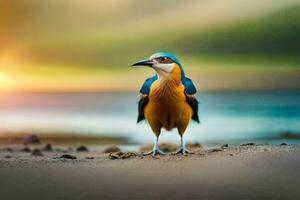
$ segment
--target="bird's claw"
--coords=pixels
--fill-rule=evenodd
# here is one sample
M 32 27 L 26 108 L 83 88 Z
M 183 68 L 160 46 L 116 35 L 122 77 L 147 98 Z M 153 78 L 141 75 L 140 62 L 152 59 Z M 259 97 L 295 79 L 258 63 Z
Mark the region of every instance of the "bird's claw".
M 149 152 L 145 153 L 143 153 L 144 156 L 153 155 L 151 156 L 162 155 L 166 155 L 166 153 L 165 153 L 159 149 L 155 149 L 157 150 L 153 150 Z
M 189 154 L 193 154 L 194 153 L 184 148 L 179 148 L 177 151 L 172 153 L 172 155 L 179 155 L 177 154 L 185 155 L 185 156 Z

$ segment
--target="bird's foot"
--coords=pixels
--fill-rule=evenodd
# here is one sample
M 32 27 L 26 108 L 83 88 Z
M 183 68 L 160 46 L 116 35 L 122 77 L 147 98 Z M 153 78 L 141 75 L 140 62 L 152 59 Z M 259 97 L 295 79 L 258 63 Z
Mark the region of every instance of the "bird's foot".
M 165 153 L 159 149 L 154 149 L 156 150 L 149 151 L 151 152 L 143 153 L 144 156 L 153 155 L 151 156 L 162 155 L 166 155 L 166 153 Z
M 179 148 L 177 151 L 172 153 L 172 155 L 178 155 L 179 154 L 187 156 L 188 154 L 192 154 L 194 153 L 184 148 Z

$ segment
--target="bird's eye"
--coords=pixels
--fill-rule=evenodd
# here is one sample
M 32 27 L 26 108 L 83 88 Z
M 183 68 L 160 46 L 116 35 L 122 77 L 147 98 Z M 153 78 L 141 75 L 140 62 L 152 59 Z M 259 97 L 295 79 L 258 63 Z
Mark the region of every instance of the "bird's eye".
M 168 59 L 165 57 L 161 57 L 160 60 L 164 62 L 165 61 Z

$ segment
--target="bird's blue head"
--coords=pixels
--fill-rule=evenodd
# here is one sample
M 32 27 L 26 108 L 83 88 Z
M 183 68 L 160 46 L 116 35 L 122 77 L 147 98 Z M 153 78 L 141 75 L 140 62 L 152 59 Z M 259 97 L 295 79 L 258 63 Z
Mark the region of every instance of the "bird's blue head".
M 133 64 L 132 66 L 148 66 L 154 69 L 155 69 L 159 76 L 161 76 L 159 75 L 165 76 L 169 74 L 173 71 L 174 67 L 178 66 L 180 70 L 181 80 L 185 79 L 185 74 L 182 66 L 179 60 L 173 55 L 167 52 L 159 52 L 150 56 L 150 58 L 146 59 L 143 60 Z

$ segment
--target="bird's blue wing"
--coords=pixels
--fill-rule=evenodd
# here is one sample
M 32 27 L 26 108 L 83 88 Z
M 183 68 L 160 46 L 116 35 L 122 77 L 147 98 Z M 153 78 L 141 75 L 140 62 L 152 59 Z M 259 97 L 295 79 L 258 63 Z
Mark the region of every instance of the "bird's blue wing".
M 150 92 L 150 88 L 152 84 L 156 79 L 157 81 L 157 75 L 154 75 L 154 76 L 147 79 L 146 80 L 142 86 L 140 90 L 140 93 L 145 94 L 147 94 L 147 96 Z
M 198 114 L 198 106 L 199 102 L 197 100 L 193 95 L 196 94 L 197 90 L 191 79 L 185 77 L 183 82 L 185 89 L 185 93 L 187 102 L 191 107 L 193 111 L 192 120 L 197 121 L 195 122 L 200 123 L 200 122 Z
M 197 90 L 191 79 L 190 79 L 187 77 L 185 77 L 183 81 L 182 81 L 185 88 L 185 90 L 186 94 L 191 95 L 195 94 L 197 91 Z

